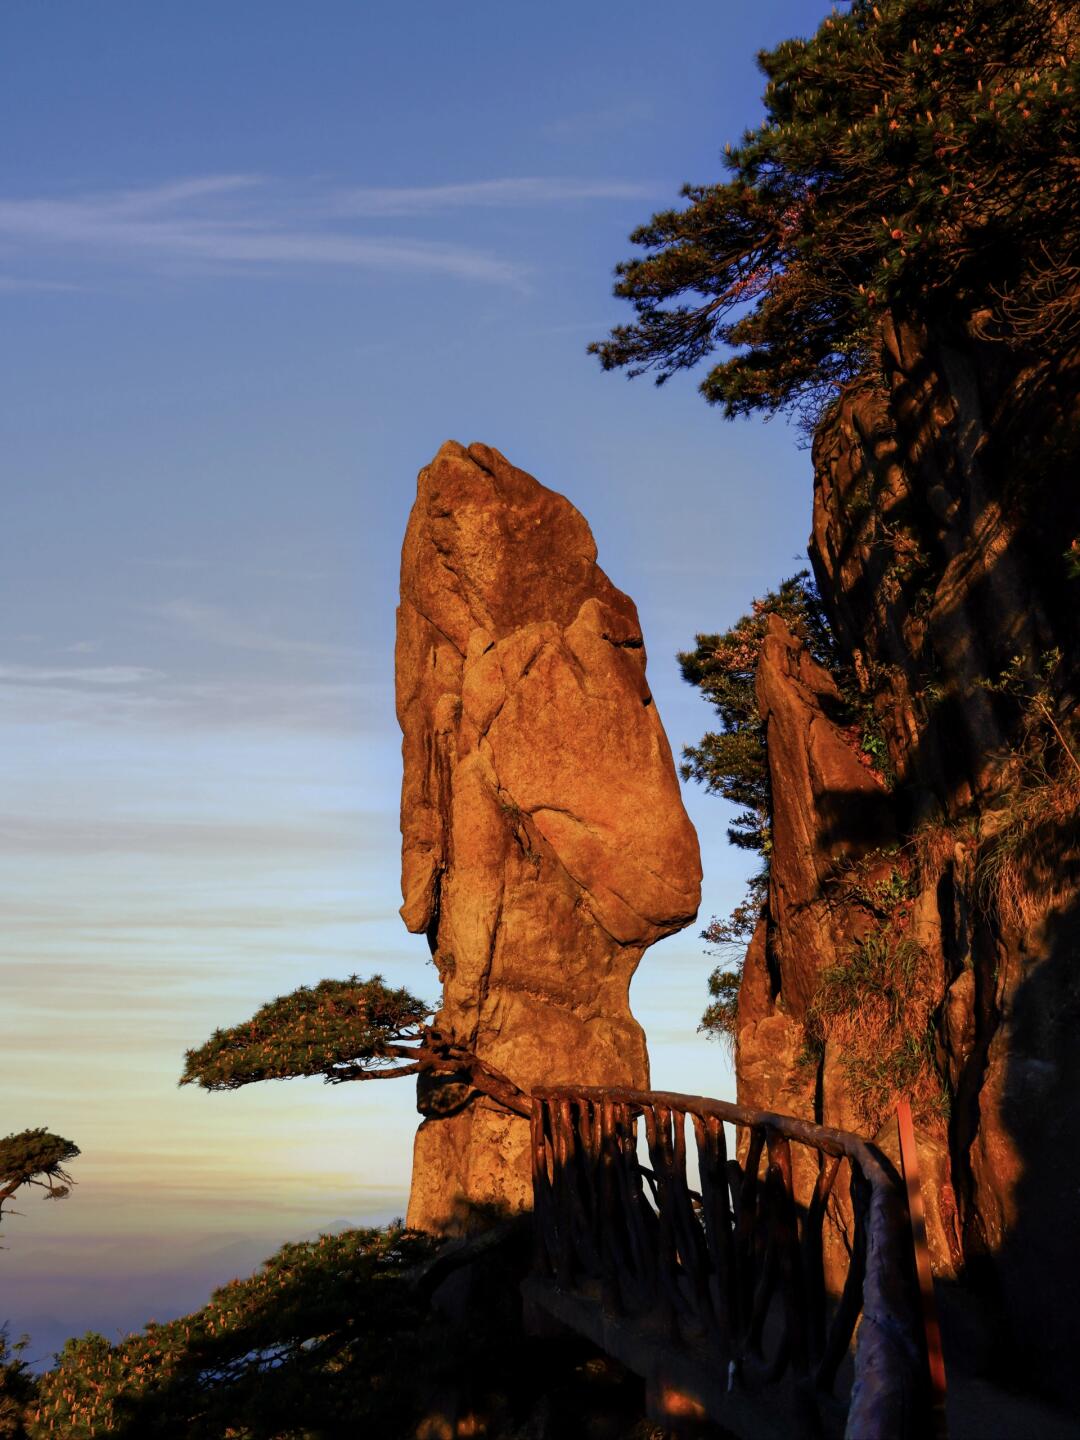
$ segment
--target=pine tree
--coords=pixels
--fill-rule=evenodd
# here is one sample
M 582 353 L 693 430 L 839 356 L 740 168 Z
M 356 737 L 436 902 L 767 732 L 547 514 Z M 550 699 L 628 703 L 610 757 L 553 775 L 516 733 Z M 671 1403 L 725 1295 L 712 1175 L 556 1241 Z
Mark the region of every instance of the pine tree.
M 758 57 L 766 79 L 766 121 L 726 152 L 727 182 L 685 186 L 686 207 L 660 213 L 630 236 L 647 254 L 618 265 L 615 294 L 632 301 L 638 318 L 590 347 L 606 368 L 655 373 L 658 384 L 720 351 L 725 355 L 701 381 L 701 392 L 729 416 L 792 409 L 811 424 L 841 386 L 870 363 L 878 320 L 889 309 L 1021 347 L 1060 348 L 1080 337 L 1080 161 L 1077 157 L 1080 22 L 1074 6 L 1039 0 L 855 0 L 848 13 L 829 16 L 809 40 L 791 39 Z
M 41 1127 L 10 1134 L 0 1140 L 0 1217 L 5 1203 L 24 1185 L 45 1190 L 44 1198 L 56 1200 L 66 1198 L 74 1182 L 64 1166 L 81 1153 L 77 1145 Z
M 187 1052 L 180 1085 L 196 1084 L 207 1090 L 230 1090 L 267 1080 L 320 1076 L 328 1083 L 394 1078 L 423 1072 L 453 1074 L 515 1113 L 529 1114 L 527 1099 L 515 1084 L 471 1052 L 427 1024 L 433 1009 L 404 989 L 389 989 L 378 974 L 366 980 L 354 975 L 343 981 L 325 980 L 267 1003 L 248 1021 L 226 1030 L 217 1030 L 205 1044 Z

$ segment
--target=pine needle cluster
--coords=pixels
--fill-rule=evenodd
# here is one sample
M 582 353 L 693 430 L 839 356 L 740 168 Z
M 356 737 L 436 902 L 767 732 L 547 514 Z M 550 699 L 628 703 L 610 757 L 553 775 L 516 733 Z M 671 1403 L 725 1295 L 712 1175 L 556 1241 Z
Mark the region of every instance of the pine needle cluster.
M 841 386 L 866 369 L 880 316 L 889 309 L 958 326 L 963 332 L 1045 350 L 1069 344 L 1080 334 L 1079 27 L 1075 7 L 1042 0 L 857 0 L 846 14 L 832 14 L 809 40 L 791 39 L 758 57 L 766 78 L 764 123 L 726 151 L 727 182 L 683 187 L 686 208 L 659 213 L 630 236 L 647 254 L 618 265 L 615 294 L 632 302 L 638 318 L 590 347 L 605 368 L 654 373 L 658 384 L 720 350 L 727 355 L 705 375 L 700 391 L 729 416 L 792 409 L 812 424 Z
M 73 1142 L 40 1127 L 9 1134 L 0 1141 L 0 1214 L 4 1202 L 25 1184 L 44 1189 L 49 1200 L 66 1198 L 74 1181 L 64 1166 L 81 1153 Z
M 323 980 L 313 987 L 304 986 L 261 1007 L 250 1020 L 232 1028 L 217 1030 L 203 1046 L 187 1051 L 180 1085 L 195 1083 L 206 1090 L 230 1090 L 265 1080 L 321 1075 L 330 1083 L 381 1074 L 388 1062 L 401 1056 L 408 1045 L 419 1040 L 432 1009 L 403 988 L 390 989 L 377 974 L 365 981 L 354 975 L 345 980 Z
M 283 1247 L 253 1275 L 221 1286 L 201 1310 L 164 1324 L 149 1323 L 142 1331 L 114 1344 L 95 1332 L 67 1342 L 54 1367 L 41 1376 L 23 1409 L 26 1440 L 58 1435 L 70 1437 L 155 1436 L 189 1440 L 272 1436 L 296 1440 L 316 1434 L 404 1434 L 415 1403 L 415 1380 L 402 1356 L 402 1344 L 416 1344 L 423 1311 L 407 1281 L 408 1270 L 432 1253 L 430 1239 L 393 1227 L 387 1230 L 353 1230 Z

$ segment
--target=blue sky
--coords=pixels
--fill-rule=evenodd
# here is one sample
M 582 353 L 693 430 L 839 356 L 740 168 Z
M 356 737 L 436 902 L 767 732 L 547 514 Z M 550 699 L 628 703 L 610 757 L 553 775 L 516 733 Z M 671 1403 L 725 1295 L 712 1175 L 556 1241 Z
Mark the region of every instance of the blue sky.
M 0 15 L 4 152 L 0 175 L 4 509 L 0 623 L 1 885 L 6 916 L 0 1054 L 3 1132 L 44 1123 L 82 1145 L 73 1199 L 4 1222 L 2 1321 L 32 1333 L 37 1354 L 90 1325 L 107 1333 L 182 1310 L 283 1241 L 340 1221 L 384 1220 L 404 1208 L 414 1117 L 409 1086 L 329 1087 L 305 1081 L 214 1097 L 175 1088 L 183 1049 L 294 985 L 358 969 L 434 994 L 425 945 L 397 920 L 399 738 L 393 714 L 392 648 L 398 553 L 418 471 L 445 438 L 490 443 L 575 502 L 593 526 L 605 570 L 640 606 L 657 704 L 675 749 L 702 734 L 709 712 L 679 678 L 673 655 L 798 567 L 809 528 L 810 462 L 784 424 L 724 423 L 682 378 L 661 390 L 602 373 L 584 346 L 628 315 L 609 291 L 629 231 L 690 181 L 717 177 L 721 147 L 761 114 L 754 51 L 815 24 L 818 7 L 781 0 L 746 6 L 407 4 L 82 0 L 14 1 Z M 631 999 L 649 1034 L 656 1084 L 729 1095 L 723 1054 L 695 1033 L 710 964 L 693 930 L 647 953 Z M 725 806 L 689 791 L 706 867 L 703 921 L 738 900 L 746 861 L 724 845 Z

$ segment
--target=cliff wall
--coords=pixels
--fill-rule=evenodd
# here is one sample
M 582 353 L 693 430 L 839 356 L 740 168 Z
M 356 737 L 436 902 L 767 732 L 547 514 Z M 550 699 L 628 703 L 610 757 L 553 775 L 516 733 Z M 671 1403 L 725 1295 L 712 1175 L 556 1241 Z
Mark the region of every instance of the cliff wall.
M 945 341 L 913 326 L 889 322 L 882 332 L 881 371 L 848 387 L 815 435 L 811 561 L 850 677 L 845 696 L 775 616 L 759 662 L 756 694 L 766 730 L 774 818 L 768 904 L 747 956 L 739 1004 L 737 1068 L 740 1099 L 877 1135 L 894 1152 L 892 1112 L 898 1094 L 912 1097 L 930 1193 L 932 1261 L 940 1277 L 963 1276 L 979 1288 L 994 1336 L 1017 1365 L 1068 1400 L 1066 1379 L 1080 1336 L 1080 1007 L 1080 772 L 1077 717 L 1080 587 L 1065 553 L 1080 531 L 1080 365 L 1046 362 L 972 339 Z M 880 767 L 868 770 L 853 717 L 883 741 Z M 846 1215 L 836 1202 L 831 1244 L 843 1245 Z

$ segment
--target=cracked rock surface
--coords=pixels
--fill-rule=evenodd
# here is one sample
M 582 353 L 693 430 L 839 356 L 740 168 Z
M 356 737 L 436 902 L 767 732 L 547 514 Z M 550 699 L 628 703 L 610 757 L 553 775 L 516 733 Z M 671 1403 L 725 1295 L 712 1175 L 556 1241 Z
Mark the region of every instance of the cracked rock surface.
M 403 734 L 402 839 L 402 916 L 410 931 L 426 934 L 444 990 L 437 1025 L 523 1087 L 560 1083 L 648 1085 L 646 1037 L 629 1010 L 628 986 L 646 947 L 695 919 L 701 876 L 697 838 L 682 803 L 671 752 L 646 681 L 646 656 L 635 606 L 596 565 L 596 542 L 576 508 L 488 447 L 447 442 L 422 472 L 403 547 L 396 661 L 397 709 Z M 442 1233 L 461 1228 L 479 1207 L 524 1208 L 531 1202 L 527 1123 L 467 1094 L 450 1078 L 422 1081 L 408 1222 Z

